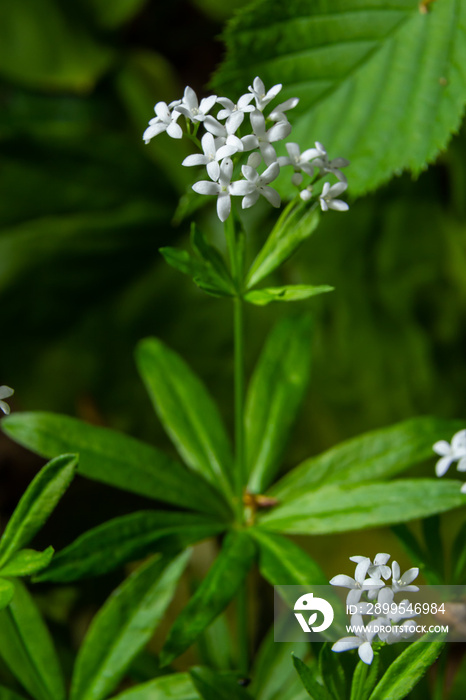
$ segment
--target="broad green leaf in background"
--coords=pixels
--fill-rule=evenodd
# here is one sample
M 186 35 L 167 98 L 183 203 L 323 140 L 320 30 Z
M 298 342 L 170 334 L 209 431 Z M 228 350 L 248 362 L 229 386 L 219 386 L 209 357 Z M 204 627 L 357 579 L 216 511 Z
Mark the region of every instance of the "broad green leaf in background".
M 359 194 L 376 187 L 405 168 L 417 173 L 437 156 L 460 125 L 466 94 L 466 4 L 457 0 L 447 0 L 426 4 L 426 12 L 422 12 L 418 0 L 391 0 L 371 6 L 364 0 L 336 0 L 331 3 L 308 0 L 261 0 L 232 19 L 224 36 L 228 53 L 214 80 L 215 89 L 229 95 L 242 94 L 258 73 L 268 87 L 283 82 L 284 88 L 278 99 L 282 101 L 296 95 L 301 101 L 294 113 L 292 139 L 306 149 L 316 140 L 324 144 L 332 158 L 342 156 L 351 160 L 351 192 Z
M 24 696 L 23 696 L 8 688 L 6 688 L 2 686 L 0 686 L 0 700 L 25 700 Z
M 14 586 L 12 582 L 6 579 L 0 578 L 0 609 L 5 608 L 10 602 L 14 594 Z
M 49 90 L 66 90 L 78 92 L 88 92 L 105 71 L 110 67 L 114 59 L 114 53 L 109 47 L 98 43 L 87 31 L 84 24 L 80 22 L 76 14 L 66 14 L 66 5 L 62 7 L 52 0 L 23 0 L 20 5 L 13 2 L 2 3 L 0 7 L 0 75 L 9 80 L 16 81 L 28 87 Z
M 285 500 L 304 491 L 322 484 L 350 484 L 373 481 L 392 476 L 413 466 L 431 457 L 436 457 L 431 446 L 438 440 L 450 440 L 452 435 L 464 426 L 463 422 L 424 417 L 410 419 L 387 428 L 372 431 L 348 440 L 325 452 L 307 460 L 292 470 L 270 489 L 270 495 L 280 500 Z
M 0 541 L 0 566 L 31 540 L 52 512 L 74 476 L 78 461 L 77 455 L 65 454 L 49 462 L 35 477 L 23 495 L 7 525 Z
M 303 550 L 289 539 L 274 533 L 262 531 L 258 528 L 251 528 L 250 533 L 258 543 L 259 549 L 259 566 L 262 576 L 273 586 L 289 585 L 294 586 L 324 585 L 328 584 L 328 579 L 317 563 Z
M 418 682 L 441 653 L 444 643 L 444 639 L 439 639 L 439 635 L 431 636 L 431 642 L 427 634 L 424 637 L 410 645 L 391 665 L 379 682 L 370 696 L 369 700 L 401 700 L 407 696 L 411 690 Z
M 245 294 L 244 299 L 248 302 L 259 306 L 263 306 L 275 301 L 282 301 L 287 302 L 304 300 L 322 293 L 333 291 L 333 288 L 327 285 L 316 286 L 306 285 L 290 285 L 292 286 L 273 287 L 250 291 Z
M 229 440 L 217 408 L 202 382 L 179 356 L 157 339 L 149 338 L 139 344 L 136 354 L 139 371 L 161 421 L 180 454 L 189 466 L 226 494 L 231 496 L 231 481 L 233 473 L 233 459 Z M 198 498 L 193 491 L 193 501 Z
M 379 653 L 375 653 L 372 661 L 369 666 L 361 660 L 357 663 L 353 676 L 351 687 L 351 693 L 350 700 L 367 700 L 377 681 L 377 677 L 380 663 L 380 657 Z
M 29 549 L 23 549 L 11 556 L 6 563 L 0 569 L 0 576 L 28 576 L 34 574 L 49 565 L 54 553 L 53 547 L 49 547 L 42 552 Z
M 253 700 L 251 696 L 246 689 L 240 686 L 236 678 L 228 676 L 223 676 L 208 668 L 204 667 L 196 667 L 190 670 L 191 677 L 195 686 L 203 700 Z
M 331 696 L 325 687 L 318 683 L 312 670 L 298 657 L 292 654 L 293 663 L 308 694 L 313 700 L 331 700 Z
M 23 585 L 17 579 L 14 583 L 15 592 L 10 605 L 4 610 L 0 611 L 0 654 L 13 674 L 28 692 L 37 700 L 65 700 L 64 680 L 50 635 L 31 596 Z
M 78 654 L 74 670 L 71 689 L 71 700 L 100 700 L 105 697 L 116 687 L 126 671 L 131 661 L 149 640 L 175 593 L 177 581 L 185 569 L 190 552 L 188 550 L 174 560 L 164 557 L 152 559 L 126 579 L 107 601 L 94 618 Z
M 231 630 L 226 614 L 220 614 L 204 631 L 198 640 L 198 649 L 202 664 L 211 668 L 221 671 L 225 671 L 235 668 L 235 652 Z
M 138 685 L 115 696 L 114 700 L 195 700 L 199 700 L 200 696 L 197 691 L 189 674 L 187 673 L 175 673 L 177 674 L 163 676 L 155 679 L 143 684 Z
M 160 656 L 160 666 L 166 666 L 187 649 L 199 636 L 202 632 L 230 602 L 250 569 L 255 556 L 255 548 L 252 538 L 245 532 L 232 532 L 225 538 L 221 551 L 205 577 L 188 603 L 173 625 L 169 632 Z
M 383 483 L 348 486 L 329 485 L 309 492 L 285 502 L 259 518 L 259 527 L 289 534 L 323 534 L 356 530 L 409 521 L 449 510 L 466 504 L 466 495 L 460 492 L 461 483 L 453 480 L 424 479 L 406 480 Z
M 114 0 L 110 4 L 104 0 L 84 0 L 84 5 L 88 7 L 92 12 L 97 23 L 105 29 L 113 29 L 127 22 L 142 9 L 147 0 Z
M 251 675 L 252 681 L 249 689 L 251 694 L 258 700 L 272 700 L 283 696 L 284 692 L 292 685 L 295 679 L 295 672 L 290 662 L 290 650 L 303 655 L 307 653 L 309 647 L 306 642 L 289 644 L 285 643 L 278 643 L 274 642 L 275 632 L 275 627 L 280 630 L 281 621 L 277 619 L 264 638 L 255 657 Z
M 67 416 L 43 412 L 12 414 L 2 421 L 2 428 L 13 439 L 44 457 L 50 457 L 72 450 L 79 453 L 78 473 L 89 478 L 154 499 L 225 517 L 229 510 L 220 493 L 216 492 L 202 479 L 154 447 L 118 432 L 105 428 L 97 427 Z
M 255 493 L 261 493 L 269 486 L 276 473 L 292 427 L 306 390 L 310 374 L 310 359 L 312 330 L 311 319 L 307 316 L 284 318 L 274 329 L 270 335 L 263 350 L 251 379 L 246 400 L 245 415 L 247 465 L 250 473 L 248 488 Z
M 293 206 L 289 205 L 282 213 L 269 236 L 250 267 L 246 281 L 246 288 L 249 290 L 276 269 L 292 255 L 297 249 L 315 230 L 319 221 L 319 212 L 302 204 Z
M 219 533 L 224 529 L 224 525 L 206 517 L 192 513 L 158 511 L 137 512 L 112 519 L 82 534 L 71 544 L 57 554 L 46 571 L 35 577 L 35 581 L 55 581 L 64 582 L 97 576 L 108 572 L 129 561 L 134 561 L 154 552 L 171 550 L 175 551 L 180 550 L 197 541 Z

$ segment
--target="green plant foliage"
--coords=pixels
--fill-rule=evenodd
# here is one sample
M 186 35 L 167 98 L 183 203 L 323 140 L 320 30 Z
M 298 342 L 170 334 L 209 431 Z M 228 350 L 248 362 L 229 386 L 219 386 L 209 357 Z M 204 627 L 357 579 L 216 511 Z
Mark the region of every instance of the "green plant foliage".
M 24 700 L 24 697 L 10 689 L 2 686 L 0 686 L 0 696 L 1 700 Z
M 318 662 L 320 675 L 331 698 L 338 700 L 346 696 L 346 683 L 345 676 L 341 661 L 340 655 L 333 652 L 329 644 L 325 643 L 320 650 Z
M 149 640 L 162 617 L 175 592 L 176 584 L 186 565 L 190 553 L 189 550 L 174 560 L 164 557 L 152 559 L 125 580 L 99 611 L 93 621 L 79 652 L 74 669 L 70 696 L 72 700 L 101 700 L 114 690 L 125 673 L 131 661 Z
M 411 419 L 382 429 L 368 432 L 346 441 L 315 457 L 309 458 L 288 473 L 270 489 L 270 494 L 279 500 L 285 500 L 305 490 L 328 484 L 352 484 L 379 480 L 392 476 L 434 456 L 431 445 L 436 441 L 450 439 L 452 434 L 464 427 L 462 421 L 451 421 L 425 417 Z
M 156 698 L 159 700 L 199 700 L 200 696 L 197 691 L 189 674 L 187 673 L 177 673 L 160 677 L 143 684 L 138 685 L 115 696 L 115 700 L 150 700 Z
M 16 580 L 14 584 L 15 592 L 10 604 L 6 609 L 0 611 L 0 654 L 13 674 L 25 689 L 32 695 L 35 700 L 65 700 L 66 695 L 63 676 L 50 635 L 31 596 L 20 582 Z
M 8 580 L 0 578 L 0 610 L 6 607 L 10 602 L 14 594 L 14 586 L 12 582 Z
M 380 662 L 380 655 L 375 653 L 370 667 L 361 660 L 358 662 L 354 671 L 351 687 L 351 693 L 350 700 L 367 700 L 373 689 L 377 681 Z
M 246 532 L 233 532 L 228 535 L 216 560 L 190 600 L 169 631 L 165 644 L 160 655 L 161 666 L 168 665 L 191 645 L 208 625 L 220 614 L 232 599 L 251 567 L 254 560 L 256 551 L 253 541 Z
M 189 672 L 195 686 L 203 700 L 252 700 L 252 696 L 242 687 L 238 683 L 238 679 L 227 676 L 223 676 L 205 667 L 198 667 L 193 669 Z
M 35 577 L 35 581 L 54 581 L 65 582 L 102 575 L 129 561 L 134 561 L 154 552 L 180 551 L 197 541 L 221 532 L 225 526 L 212 519 L 192 513 L 155 511 L 141 511 L 110 520 L 78 537 L 73 543 L 58 553 L 47 570 Z
M 50 515 L 73 478 L 78 462 L 76 455 L 64 455 L 49 462 L 38 474 L 31 483 L 18 504 L 0 540 L 0 567 L 31 540 Z M 27 565 L 27 559 L 30 566 L 38 553 L 31 554 L 23 554 L 23 564 Z M 50 560 L 49 551 L 45 558 Z
M 29 576 L 47 567 L 52 559 L 54 552 L 53 547 L 49 547 L 41 553 L 30 549 L 24 549 L 12 555 L 6 563 L 0 569 L 0 575 L 9 577 L 14 576 Z
M 246 301 L 255 305 L 262 306 L 266 305 L 273 301 L 284 301 L 286 302 L 303 300 L 322 293 L 328 292 L 334 289 L 327 285 L 316 286 L 306 285 L 292 285 L 294 286 L 272 287 L 248 292 L 244 297 Z
M 301 659 L 293 654 L 292 656 L 294 665 L 305 688 L 309 696 L 314 700 L 331 700 L 331 696 L 325 687 L 318 683 L 313 672 L 311 670 Z
M 403 169 L 418 173 L 444 149 L 452 132 L 458 130 L 465 103 L 466 83 L 466 8 L 455 0 L 427 4 L 423 13 L 417 0 L 394 0 L 370 7 L 364 0 L 337 0 L 329 13 L 327 1 L 293 0 L 285 5 L 279 0 L 263 0 L 250 6 L 231 21 L 224 35 L 227 48 L 227 55 L 214 80 L 215 89 L 236 93 L 259 72 L 266 85 L 284 83 L 283 100 L 295 95 L 300 96 L 299 119 L 294 120 L 293 139 L 305 146 L 310 138 L 323 142 L 330 154 L 343 154 L 351 160 L 351 191 L 358 194 L 373 189 Z
M 444 646 L 444 642 L 438 635 L 429 637 L 427 635 L 412 644 L 400 654 L 385 673 L 371 694 L 368 700 L 386 700 L 389 696 L 390 700 L 401 700 L 407 697 L 411 690 L 419 681 L 440 654 Z
M 292 428 L 309 382 L 312 329 L 311 319 L 307 315 L 283 319 L 271 333 L 260 357 L 249 385 L 245 408 L 246 457 L 249 474 L 248 488 L 255 493 L 260 493 L 268 487 L 275 476 Z
M 256 655 L 251 673 L 252 681 L 249 689 L 252 695 L 258 700 L 271 700 L 281 697 L 292 688 L 296 690 L 294 695 L 299 696 L 299 688 L 301 684 L 296 684 L 297 678 L 290 661 L 290 645 L 286 643 L 278 643 L 274 642 L 275 631 L 274 627 L 280 630 L 280 621 L 276 620 L 273 626 L 264 637 Z M 292 644 L 294 652 L 304 655 L 308 652 L 308 644 L 303 642 Z
M 251 534 L 257 541 L 259 548 L 259 567 L 262 575 L 273 586 L 287 585 L 298 586 L 305 586 L 311 583 L 324 585 L 328 584 L 328 579 L 318 564 L 302 549 L 288 539 L 278 534 L 263 531 L 258 528 L 251 528 Z
M 132 17 L 138 13 L 148 0 L 116 0 L 110 4 L 103 0 L 84 0 L 84 4 L 93 12 L 95 20 L 98 24 L 104 28 L 113 29 L 129 21 Z
M 48 413 L 37 412 L 12 415 L 2 422 L 3 429 L 14 439 L 45 457 L 66 452 L 72 444 L 80 456 L 79 473 L 92 479 L 155 499 L 209 513 L 224 515 L 225 509 L 220 496 L 202 479 L 157 449 L 125 435 L 108 429 L 93 426 L 69 417 Z
M 137 361 L 139 370 L 159 417 L 181 456 L 189 466 L 218 488 L 220 487 L 226 495 L 231 495 L 231 485 L 233 458 L 230 443 L 216 406 L 204 386 L 179 356 L 160 341 L 154 338 L 142 341 L 137 350 Z

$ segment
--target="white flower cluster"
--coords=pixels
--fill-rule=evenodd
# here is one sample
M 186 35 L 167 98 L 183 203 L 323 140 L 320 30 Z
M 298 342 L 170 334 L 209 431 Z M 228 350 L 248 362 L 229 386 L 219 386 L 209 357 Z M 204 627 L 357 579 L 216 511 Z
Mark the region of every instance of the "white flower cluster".
M 347 610 L 351 611 L 351 627 L 355 635 L 342 638 L 332 646 L 332 651 L 339 652 L 357 648 L 359 656 L 364 663 L 371 664 L 373 657 L 372 644 L 377 636 L 382 641 L 390 644 L 412 635 L 409 629 L 415 622 L 411 619 L 405 619 L 412 616 L 412 609 L 408 600 L 404 600 L 399 603 L 394 602 L 394 594 L 402 592 L 415 592 L 420 589 L 412 583 L 419 573 L 419 568 L 411 568 L 402 575 L 399 565 L 395 560 L 388 566 L 390 555 L 385 553 L 378 553 L 372 562 L 370 558 L 361 556 L 353 556 L 349 559 L 357 564 L 354 578 L 341 574 L 332 578 L 329 582 L 333 585 L 350 589 L 346 601 Z M 363 616 L 371 615 L 371 619 L 365 623 Z M 391 584 L 386 583 L 391 576 Z M 364 596 L 365 600 L 360 600 Z
M 328 175 L 336 176 L 338 182 L 331 186 L 329 182 L 325 182 L 319 198 L 321 210 L 346 211 L 349 204 L 337 198 L 347 187 L 346 177 L 339 169 L 350 164 L 346 159 L 340 158 L 330 160 L 324 147 L 319 143 L 301 153 L 297 143 L 286 143 L 288 156 L 277 157 L 274 144 L 288 137 L 292 129 L 285 113 L 298 104 L 298 98 L 291 98 L 278 105 L 265 117 L 264 110 L 281 90 L 282 84 L 277 84 L 267 91 L 261 79 L 256 77 L 246 93 L 240 97 L 236 104 L 226 97 L 209 96 L 200 101 L 192 88 L 186 87 L 183 98 L 168 104 L 160 102 L 155 105 L 155 113 L 143 135 L 145 143 L 164 131 L 173 138 L 182 138 L 183 131 L 177 120 L 183 116 L 186 120 L 188 134 L 203 153 L 189 156 L 182 161 L 184 166 L 205 165 L 210 180 L 201 180 L 192 186 L 197 193 L 217 196 L 217 214 L 223 223 L 231 212 L 231 196 L 242 196 L 242 208 L 250 208 L 262 196 L 274 207 L 280 207 L 280 195 L 269 184 L 278 177 L 281 167 L 292 166 L 293 172 L 292 183 L 300 189 L 305 175 L 312 181 L 299 191 L 301 199 L 308 202 L 313 196 L 313 186 L 316 181 Z M 233 181 L 234 162 L 247 152 L 250 156 L 241 168 L 242 177 Z M 241 136 L 240 132 L 247 114 L 250 132 Z M 205 131 L 200 143 L 196 137 L 201 122 Z M 210 112 L 217 103 L 221 107 L 215 118 Z
M 0 408 L 7 416 L 10 412 L 10 406 L 2 399 L 8 398 L 12 396 L 14 392 L 14 390 L 7 386 L 3 385 L 0 388 Z
M 434 444 L 432 449 L 441 457 L 437 462 L 435 468 L 436 474 L 439 478 L 444 475 L 454 461 L 458 461 L 457 470 L 461 472 L 466 472 L 466 428 L 456 433 L 451 440 L 451 444 L 444 440 L 439 441 Z M 461 493 L 466 493 L 466 482 L 461 488 Z

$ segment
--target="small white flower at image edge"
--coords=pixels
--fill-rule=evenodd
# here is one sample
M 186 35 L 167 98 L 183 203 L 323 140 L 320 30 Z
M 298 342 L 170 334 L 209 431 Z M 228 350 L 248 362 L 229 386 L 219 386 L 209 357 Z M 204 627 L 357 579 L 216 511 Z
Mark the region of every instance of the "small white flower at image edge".
M 466 428 L 454 434 L 451 441 L 451 444 L 444 440 L 437 441 L 432 448 L 434 452 L 441 457 L 436 463 L 435 470 L 437 476 L 441 477 L 446 473 L 453 462 L 459 459 L 457 467 L 458 471 L 466 471 Z
M 10 408 L 8 404 L 3 400 L 10 397 L 14 394 L 14 390 L 6 385 L 2 385 L 0 388 L 0 408 L 7 416 L 10 412 Z

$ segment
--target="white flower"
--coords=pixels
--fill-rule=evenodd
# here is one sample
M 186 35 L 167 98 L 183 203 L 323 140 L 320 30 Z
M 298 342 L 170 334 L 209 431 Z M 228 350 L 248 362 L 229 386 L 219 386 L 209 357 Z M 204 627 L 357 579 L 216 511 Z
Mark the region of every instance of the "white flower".
M 235 148 L 235 152 L 243 151 L 244 147 L 241 139 L 234 135 L 236 128 L 234 122 L 233 122 L 222 124 L 216 119 L 212 115 L 208 115 L 204 121 L 204 126 L 206 130 L 215 136 L 220 139 L 219 143 L 224 144 L 224 143 Z
M 253 94 L 245 94 L 240 97 L 237 104 L 234 104 L 233 101 L 228 98 L 218 98 L 217 102 L 221 104 L 224 108 L 218 112 L 217 119 L 226 119 L 226 126 L 232 129 L 231 133 L 235 133 L 236 131 L 243 122 L 245 113 L 251 112 L 255 109 L 254 106 L 249 104 L 253 98 Z
M 415 567 L 408 570 L 401 576 L 399 564 L 394 560 L 392 563 L 392 582 L 391 587 L 394 593 L 402 591 L 411 592 L 419 591 L 418 586 L 410 585 L 414 579 L 419 575 L 419 568 Z
M 199 181 L 192 186 L 193 190 L 200 194 L 213 195 L 217 195 L 217 213 L 220 221 L 224 222 L 229 216 L 231 209 L 231 201 L 230 196 L 246 196 L 251 190 L 251 184 L 244 180 L 231 183 L 231 179 L 233 171 L 233 161 L 229 158 L 225 158 L 220 165 L 219 182 Z
M 246 151 L 259 147 L 266 166 L 270 165 L 278 159 L 274 148 L 271 144 L 287 137 L 291 131 L 291 125 L 287 122 L 279 122 L 273 126 L 267 131 L 263 114 L 256 109 L 250 116 L 251 123 L 254 135 L 247 135 L 241 139 Z
M 308 186 L 308 187 L 302 190 L 299 194 L 300 198 L 304 201 L 309 201 L 312 197 L 312 186 Z
M 384 579 L 388 579 L 391 574 L 391 568 L 385 564 L 390 560 L 390 555 L 385 553 L 378 553 L 374 559 L 373 563 L 370 564 L 368 571 L 369 576 L 374 579 L 380 581 L 381 577 Z M 369 600 L 377 599 L 378 592 L 377 588 L 367 592 Z M 366 559 L 366 557 L 354 556 L 349 559 L 357 563 L 358 563 Z
M 165 131 L 170 137 L 178 139 L 182 138 L 183 133 L 181 128 L 176 122 L 180 115 L 176 110 L 171 111 L 168 105 L 164 102 L 159 102 L 153 107 L 157 117 L 151 119 L 148 126 L 143 135 L 143 139 L 147 145 L 153 137 Z
M 255 204 L 261 194 L 266 199 L 275 207 L 279 207 L 281 202 L 279 193 L 267 185 L 277 178 L 280 168 L 277 162 L 270 165 L 261 175 L 252 167 L 248 165 L 242 166 L 242 172 L 247 181 L 251 184 L 252 191 L 243 198 L 242 203 L 242 208 L 249 208 Z
M 215 181 L 219 179 L 220 170 L 219 161 L 237 152 L 233 146 L 223 145 L 219 147 L 217 142 L 211 133 L 206 133 L 202 138 L 201 143 L 204 155 L 198 154 L 194 154 L 187 157 L 183 160 L 182 165 L 189 166 L 206 165 L 207 171 L 210 178 Z
M 372 577 L 366 578 L 368 570 L 371 565 L 371 560 L 367 557 L 358 557 L 359 561 L 356 566 L 354 579 L 344 574 L 337 575 L 330 580 L 330 584 L 337 586 L 351 589 L 347 597 L 346 604 L 350 605 L 358 603 L 361 597 L 363 591 L 367 591 L 375 588 L 377 590 L 385 585 L 384 583 Z
M 202 99 L 200 105 L 195 91 L 191 87 L 187 86 L 185 90 L 181 104 L 176 107 L 176 110 L 187 118 L 194 122 L 200 122 L 204 121 L 207 114 L 217 101 L 217 96 L 213 95 Z
M 388 624 L 384 626 L 393 628 L 380 631 L 378 635 L 381 640 L 389 644 L 395 643 L 401 639 L 406 639 L 413 635 L 412 627 L 417 624 L 411 617 L 412 615 L 417 616 L 418 614 L 412 612 L 412 605 L 407 598 L 399 603 L 394 603 L 394 593 L 392 589 L 386 587 L 379 592 L 378 603 L 382 606 L 388 606 L 388 612 L 385 613 L 386 607 L 382 608 Z M 400 626 L 399 623 L 403 620 Z
M 299 98 L 291 98 L 280 104 L 271 112 L 268 118 L 274 121 L 287 121 L 287 117 L 284 112 L 295 107 L 296 107 L 299 102 Z
M 338 170 L 343 167 L 347 167 L 350 163 L 349 161 L 343 158 L 337 158 L 329 161 L 327 153 L 325 149 L 321 143 L 315 142 L 316 149 L 315 150 L 315 156 L 314 165 L 320 169 L 321 174 L 333 174 L 341 181 L 347 183 L 346 176 Z
M 292 165 L 296 173 L 302 171 L 312 177 L 314 170 L 314 168 L 312 164 L 308 162 L 312 156 L 312 152 L 316 149 L 308 149 L 301 154 L 299 145 L 296 143 L 287 143 L 286 148 L 288 152 L 288 157 L 282 155 L 277 159 L 280 166 Z
M 282 84 L 278 84 L 274 86 L 266 93 L 263 81 L 258 77 L 256 77 L 253 82 L 253 86 L 249 86 L 248 89 L 254 97 L 257 110 L 262 111 L 265 107 L 282 89 Z
M 329 208 L 338 211 L 345 211 L 349 209 L 349 205 L 344 201 L 334 198 L 341 194 L 345 190 L 347 189 L 347 184 L 343 182 L 339 182 L 332 186 L 327 182 L 325 182 L 323 188 L 322 193 L 319 198 L 322 211 L 328 211 Z
M 0 399 L 8 398 L 14 394 L 14 390 L 7 386 L 3 385 L 4 386 L 0 386 Z M 8 404 L 4 401 L 0 400 L 0 408 L 7 416 L 10 412 L 10 408 Z
M 356 635 L 342 638 L 333 644 L 332 650 L 336 652 L 341 652 L 357 648 L 360 659 L 367 664 L 371 664 L 373 657 L 373 652 L 371 644 L 381 624 L 385 624 L 385 618 L 380 618 L 371 621 L 366 625 L 364 625 L 362 616 L 359 614 L 351 616 L 351 625 L 356 631 Z
M 442 457 L 436 463 L 435 471 L 438 477 L 444 476 L 453 461 L 459 460 L 457 467 L 458 471 L 466 471 L 466 430 L 461 430 L 454 435 L 451 441 L 451 444 L 444 440 L 439 441 L 434 444 L 432 450 Z

